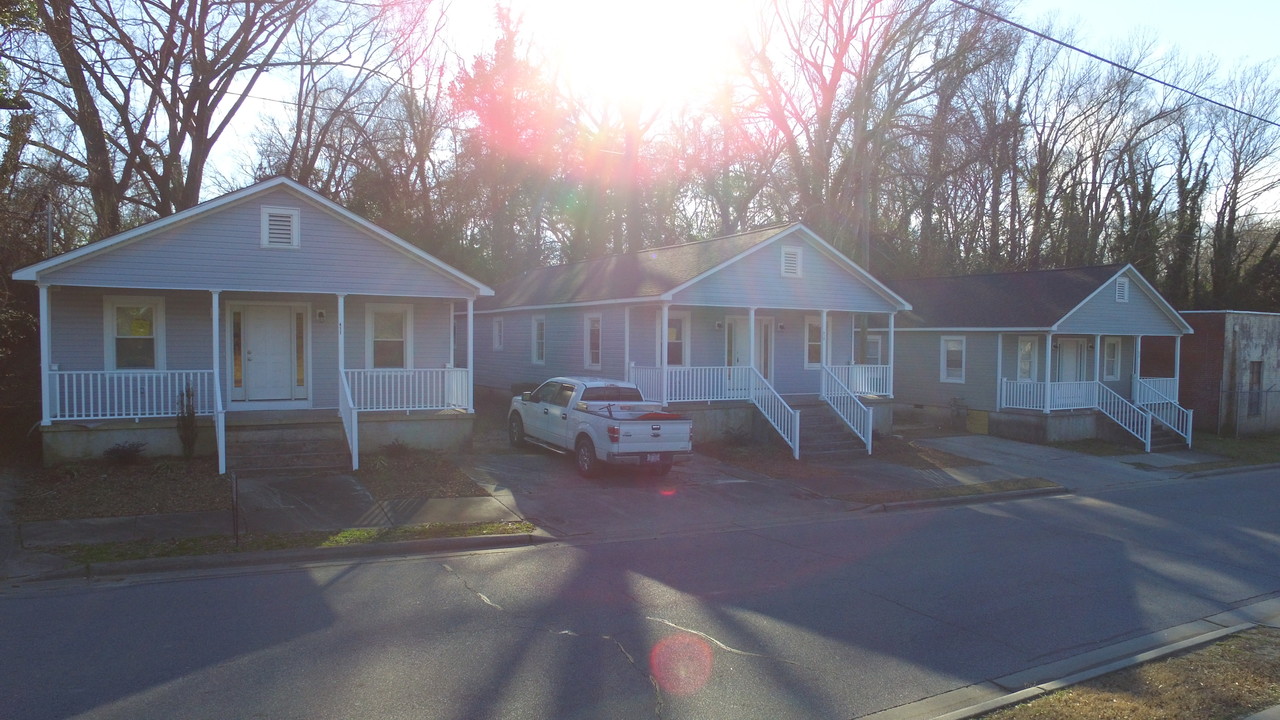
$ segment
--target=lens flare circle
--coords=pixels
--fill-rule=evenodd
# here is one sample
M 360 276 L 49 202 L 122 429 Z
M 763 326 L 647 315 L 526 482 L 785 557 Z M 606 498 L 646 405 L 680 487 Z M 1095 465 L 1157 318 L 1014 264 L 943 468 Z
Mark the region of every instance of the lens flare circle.
M 660 689 L 670 694 L 686 696 L 695 694 L 707 685 L 712 672 L 714 661 L 713 651 L 709 643 L 701 637 L 686 633 L 677 633 L 665 637 L 658 641 L 651 651 L 649 661 L 651 672 Z

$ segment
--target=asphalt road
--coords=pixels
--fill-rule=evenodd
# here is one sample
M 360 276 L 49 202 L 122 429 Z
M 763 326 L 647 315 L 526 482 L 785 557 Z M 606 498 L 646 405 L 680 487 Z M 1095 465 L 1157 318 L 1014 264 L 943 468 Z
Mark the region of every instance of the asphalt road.
M 275 567 L 200 576 L 182 574 L 21 586 L 0 591 L 0 718 L 672 718 L 854 718 L 986 682 L 1280 594 L 1280 488 L 1274 469 L 1196 480 L 1143 484 L 1078 496 L 885 514 L 842 513 L 748 528 L 717 527 L 639 539 L 586 538 L 533 548 L 295 568 Z

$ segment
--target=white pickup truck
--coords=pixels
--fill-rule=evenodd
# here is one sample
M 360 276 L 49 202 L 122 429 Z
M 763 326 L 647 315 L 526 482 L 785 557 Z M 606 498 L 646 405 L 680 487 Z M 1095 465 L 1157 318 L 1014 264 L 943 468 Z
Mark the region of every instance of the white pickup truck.
M 579 473 L 587 478 L 598 474 L 603 464 L 638 465 L 650 468 L 660 474 L 668 472 L 674 463 L 688 459 L 691 454 L 691 421 L 681 416 L 663 412 L 659 403 L 645 401 L 639 389 L 633 384 L 609 379 L 578 377 L 556 377 L 546 381 L 535 390 L 512 398 L 508 417 L 509 442 L 517 447 L 529 442 L 563 453 L 573 453 Z

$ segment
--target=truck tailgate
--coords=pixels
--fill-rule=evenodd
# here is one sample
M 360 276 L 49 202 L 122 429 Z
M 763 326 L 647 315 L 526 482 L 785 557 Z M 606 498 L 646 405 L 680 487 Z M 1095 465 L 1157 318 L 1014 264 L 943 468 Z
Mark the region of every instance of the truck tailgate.
M 681 417 L 642 419 L 621 421 L 617 422 L 620 437 L 618 442 L 610 449 L 617 453 L 687 452 L 691 450 L 691 435 L 692 421 Z

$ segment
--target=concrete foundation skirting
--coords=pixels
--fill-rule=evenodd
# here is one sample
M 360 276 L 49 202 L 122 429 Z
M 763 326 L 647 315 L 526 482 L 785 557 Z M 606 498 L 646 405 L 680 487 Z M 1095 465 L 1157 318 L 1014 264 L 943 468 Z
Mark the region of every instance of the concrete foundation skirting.
M 988 417 L 988 430 L 991 435 L 1019 441 L 1045 444 L 1099 438 L 1099 412 L 1091 410 L 1045 413 L 1007 411 L 990 413 Z
M 177 431 L 176 418 L 153 418 L 136 420 L 117 420 L 77 423 L 57 423 L 41 427 L 44 465 L 54 465 L 68 461 L 101 458 L 104 451 L 118 444 L 138 441 L 146 443 L 143 453 L 150 457 L 177 457 L 182 455 L 182 446 Z M 196 455 L 211 456 L 217 453 L 212 418 L 200 416 L 197 420 Z
M 41 427 L 44 464 L 48 466 L 71 461 L 101 458 L 104 451 L 120 443 L 137 442 L 147 443 L 142 453 L 148 457 L 179 457 L 183 453 L 174 417 L 148 419 L 74 423 L 58 423 Z M 364 452 L 375 451 L 383 445 L 398 441 L 411 447 L 430 450 L 458 450 L 470 444 L 475 415 L 462 411 L 396 412 L 364 412 L 359 415 L 360 446 Z M 210 417 L 198 417 L 196 456 L 209 457 L 217 454 L 213 423 Z M 307 411 L 306 423 L 333 424 L 342 427 L 336 409 L 319 421 L 315 415 L 324 411 Z M 292 419 L 286 412 L 277 418 L 264 413 L 262 422 L 269 425 L 290 424 Z M 236 413 L 240 424 L 254 420 L 249 413 Z

